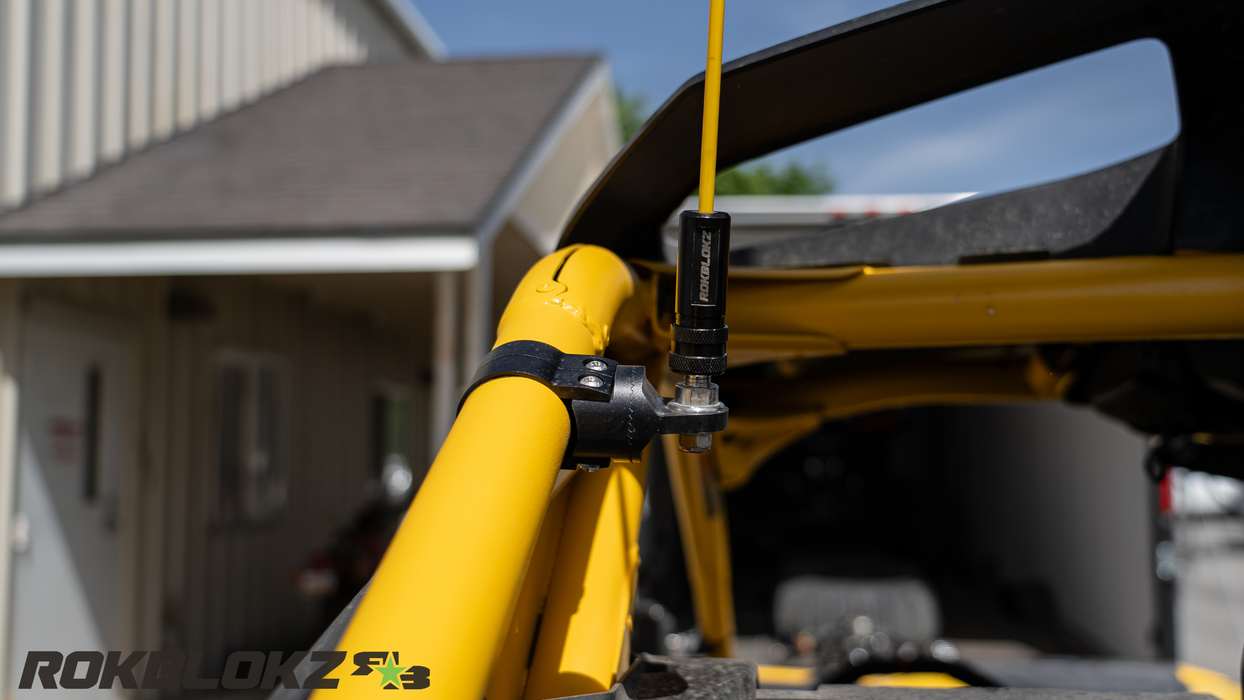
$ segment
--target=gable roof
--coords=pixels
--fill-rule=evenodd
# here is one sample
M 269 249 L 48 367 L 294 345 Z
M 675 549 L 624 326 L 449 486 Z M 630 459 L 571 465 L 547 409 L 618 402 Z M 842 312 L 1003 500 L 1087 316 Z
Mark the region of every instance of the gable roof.
M 445 62 L 409 62 L 328 68 L 285 90 L 135 156 L 86 180 L 0 218 L 0 243 L 38 243 L 335 236 L 388 236 L 471 234 L 490 216 L 508 184 L 602 62 L 593 56 Z

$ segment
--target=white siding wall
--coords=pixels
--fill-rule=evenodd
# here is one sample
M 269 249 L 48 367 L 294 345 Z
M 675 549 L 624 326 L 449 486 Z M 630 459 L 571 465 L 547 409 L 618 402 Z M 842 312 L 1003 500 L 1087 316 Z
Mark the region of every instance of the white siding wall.
M 405 54 L 403 44 L 371 0 L 0 0 L 0 213 L 90 175 L 99 168 L 295 82 L 325 66 Z

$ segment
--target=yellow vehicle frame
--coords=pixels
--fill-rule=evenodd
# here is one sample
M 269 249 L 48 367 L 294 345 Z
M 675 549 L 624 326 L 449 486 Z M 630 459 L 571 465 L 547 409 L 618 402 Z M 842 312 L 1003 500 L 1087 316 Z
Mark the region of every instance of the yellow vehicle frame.
M 746 359 L 793 358 L 886 347 L 1013 347 L 1008 357 L 953 356 L 866 368 L 840 377 L 792 383 L 783 389 L 784 413 L 764 405 L 773 387 L 741 385 L 728 428 L 704 455 L 683 454 L 669 438 L 648 448 L 665 450 L 698 622 L 709 652 L 725 657 L 733 652 L 734 629 L 726 514 L 719 493 L 742 485 L 766 458 L 830 419 L 903 406 L 1057 399 L 1069 378 L 1024 348 L 1036 342 L 1096 342 L 1137 339 L 1244 338 L 1244 255 L 1192 255 L 890 269 L 855 268 L 731 274 L 731 344 Z M 559 471 L 570 434 L 568 410 L 550 390 L 530 379 L 511 377 L 487 382 L 469 396 L 339 645 L 340 650 L 401 650 L 402 659 L 431 669 L 426 697 L 540 700 L 608 690 L 628 663 L 631 618 L 639 558 L 638 539 L 647 465 L 618 463 L 594 473 Z M 567 353 L 604 354 L 616 335 L 616 350 L 630 356 L 646 349 L 650 375 L 670 388 L 660 364 L 667 341 L 654 290 L 671 271 L 654 265 L 632 267 L 604 248 L 572 245 L 545 258 L 530 270 L 514 294 L 499 325 L 497 345 L 520 339 L 544 341 Z M 339 690 L 361 697 L 381 690 L 374 679 L 346 676 Z
M 708 654 L 730 657 L 735 647 L 728 531 L 721 491 L 742 486 L 766 459 L 828 420 L 885 409 L 922 405 L 1059 399 L 1073 378 L 1065 368 L 1047 366 L 1030 348 L 1035 343 L 1087 343 L 1130 340 L 1244 338 L 1244 254 L 1184 255 L 928 267 L 733 271 L 729 277 L 731 366 L 889 348 L 1009 348 L 1002 356 L 967 352 L 878 365 L 780 387 L 736 385 L 729 425 L 706 454 L 681 453 L 674 435 L 652 444 L 640 463 L 617 463 L 596 472 L 560 472 L 572 429 L 565 405 L 549 389 L 529 378 L 505 377 L 485 383 L 470 394 L 337 647 L 349 651 L 399 651 L 404 662 L 429 669 L 425 698 L 539 700 L 608 691 L 628 665 L 648 455 L 664 449 L 698 624 Z M 604 248 L 573 244 L 539 261 L 520 282 L 499 324 L 497 344 L 534 339 L 572 354 L 610 354 L 647 365 L 648 376 L 669 396 L 674 382 L 663 366 L 670 325 L 657 303 L 659 287 L 673 283 L 672 267 L 636 262 L 634 268 Z M 705 88 L 699 211 L 713 212 L 724 0 L 712 0 Z M 341 679 L 346 697 L 383 696 L 383 685 L 365 675 Z

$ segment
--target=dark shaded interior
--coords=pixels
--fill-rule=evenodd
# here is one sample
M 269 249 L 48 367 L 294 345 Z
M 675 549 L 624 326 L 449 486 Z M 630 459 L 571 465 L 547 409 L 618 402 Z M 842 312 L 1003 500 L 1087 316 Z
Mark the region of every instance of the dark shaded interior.
M 966 475 L 948 459 L 943 427 L 944 409 L 920 408 L 874 414 L 825 424 L 820 431 L 786 448 L 761 469 L 746 486 L 726 495 L 730 517 L 735 599 L 739 634 L 773 634 L 773 596 L 778 583 L 802 574 L 865 579 L 911 576 L 927 581 L 937 594 L 943 617 L 943 636 L 964 638 L 1017 640 L 1050 654 L 1093 654 L 1101 651 L 1063 626 L 1048 586 L 1038 580 L 1001 580 L 991 562 L 973 554 L 971 526 L 962 519 L 964 492 L 958 484 Z

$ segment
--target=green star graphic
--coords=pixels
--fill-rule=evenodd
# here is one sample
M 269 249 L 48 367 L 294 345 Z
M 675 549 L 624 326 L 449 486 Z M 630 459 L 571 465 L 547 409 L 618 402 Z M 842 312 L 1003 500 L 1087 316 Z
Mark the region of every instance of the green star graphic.
M 389 655 L 386 666 L 375 666 L 374 668 L 382 674 L 381 682 L 382 688 L 391 683 L 400 688 L 402 684 L 399 676 L 406 668 L 397 666 L 393 662 L 392 655 Z

